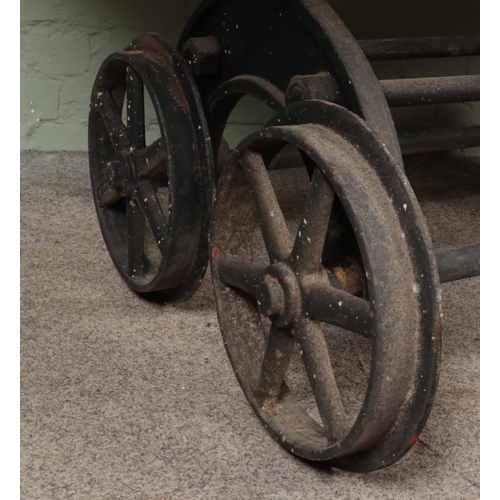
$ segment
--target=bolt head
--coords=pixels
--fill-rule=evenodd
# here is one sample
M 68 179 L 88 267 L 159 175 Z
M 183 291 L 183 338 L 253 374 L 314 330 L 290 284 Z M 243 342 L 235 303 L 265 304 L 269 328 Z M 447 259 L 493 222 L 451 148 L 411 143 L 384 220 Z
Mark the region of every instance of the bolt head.
M 267 317 L 272 317 L 278 315 L 283 311 L 285 303 L 283 290 L 277 280 L 270 277 L 266 277 L 259 286 L 258 289 L 257 297 L 260 313 Z
M 104 172 L 105 179 L 108 187 L 120 191 L 124 188 L 127 183 L 127 168 L 122 162 L 115 160 L 107 162 L 105 167 Z
M 340 92 L 336 81 L 334 77 L 328 73 L 321 72 L 313 75 L 297 75 L 290 80 L 286 93 L 286 100 L 287 104 L 303 101 L 303 100 L 316 99 L 332 102 L 339 102 Z

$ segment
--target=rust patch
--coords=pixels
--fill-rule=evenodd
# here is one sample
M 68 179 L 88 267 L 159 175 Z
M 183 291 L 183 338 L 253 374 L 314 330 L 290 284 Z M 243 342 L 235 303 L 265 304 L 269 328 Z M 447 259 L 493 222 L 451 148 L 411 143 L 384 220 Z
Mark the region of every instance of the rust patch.
M 410 439 L 408 442 L 408 446 L 410 447 L 414 445 L 418 440 L 419 438 L 419 436 L 416 432 Z
M 178 75 L 173 74 L 169 82 L 168 89 L 170 95 L 177 105 L 186 115 L 190 114 L 189 104 L 185 98 L 185 95 L 181 84 L 177 76 Z
M 155 37 L 147 36 L 142 36 L 139 41 L 141 46 L 147 54 L 146 57 L 153 63 L 159 66 L 166 72 L 168 76 L 166 88 L 167 92 L 176 104 L 185 114 L 190 114 L 189 105 L 186 99 L 182 85 L 179 77 L 190 70 L 183 67 L 177 68 L 175 63 L 162 45 Z M 154 66 L 150 69 L 155 70 Z M 177 74 L 181 71 L 181 75 Z
M 327 273 L 337 281 L 343 291 L 353 295 L 361 292 L 364 299 L 366 296 L 366 278 L 360 265 L 353 261 L 349 261 L 348 265 L 336 266 L 337 267 L 327 269 Z M 374 282 L 377 286 L 378 281 Z

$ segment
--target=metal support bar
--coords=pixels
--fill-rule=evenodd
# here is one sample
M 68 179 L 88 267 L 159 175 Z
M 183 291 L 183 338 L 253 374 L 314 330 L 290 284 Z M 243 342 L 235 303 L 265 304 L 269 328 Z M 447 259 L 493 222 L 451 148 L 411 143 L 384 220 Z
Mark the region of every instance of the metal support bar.
M 421 58 L 448 57 L 459 56 L 468 56 L 479 55 L 480 51 L 480 36 L 457 36 L 455 37 L 436 37 L 414 38 L 387 39 L 373 40 L 360 40 L 359 43 L 367 58 L 372 61 L 377 60 L 391 60 Z
M 451 248 L 441 249 L 436 251 L 436 256 L 440 278 L 442 283 L 468 278 L 480 275 L 480 243 Z
M 466 76 L 438 77 L 428 78 L 380 80 L 389 106 L 394 107 L 444 103 L 469 102 L 480 100 L 480 75 L 468 75 Z
M 401 149 L 403 154 L 415 154 L 419 153 L 441 151 L 480 146 L 480 125 L 472 126 L 425 129 L 414 131 L 400 131 L 398 134 Z

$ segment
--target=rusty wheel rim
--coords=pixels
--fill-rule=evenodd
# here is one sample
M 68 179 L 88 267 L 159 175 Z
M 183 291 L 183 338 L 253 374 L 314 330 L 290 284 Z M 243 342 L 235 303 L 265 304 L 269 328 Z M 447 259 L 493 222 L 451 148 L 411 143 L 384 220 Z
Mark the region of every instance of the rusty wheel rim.
M 272 436 L 293 453 L 310 460 L 332 460 L 335 466 L 356 471 L 374 470 L 390 465 L 411 449 L 427 418 L 436 386 L 440 347 L 440 324 L 439 283 L 423 219 L 410 189 L 400 183 L 398 175 L 387 185 L 387 172 L 397 167 L 381 143 L 358 117 L 337 106 L 318 103 L 311 106 L 323 106 L 322 113 L 310 109 L 311 103 L 302 103 L 285 110 L 273 122 L 287 125 L 267 127 L 242 143 L 223 172 L 217 194 L 211 233 L 211 264 L 221 329 L 233 368 L 249 402 Z M 347 424 L 328 352 L 319 324 L 321 320 L 372 338 L 371 371 L 365 398 L 353 425 Z M 340 198 L 354 228 L 366 271 L 370 302 L 331 287 L 320 261 L 334 195 Z M 290 239 L 266 169 L 269 158 L 286 144 L 294 144 L 315 163 L 315 167 L 301 222 L 294 243 Z M 295 399 L 284 380 L 289 360 L 296 342 L 299 346 L 322 423 L 312 419 Z M 270 261 L 268 266 L 255 266 L 251 261 L 249 246 L 256 223 L 260 225 Z M 273 322 L 267 338 L 262 333 L 261 313 Z M 297 124 L 312 114 L 324 123 Z M 415 268 L 416 255 L 423 251 L 427 258 Z M 422 308 L 430 306 L 430 321 L 421 315 Z M 342 136 L 337 129 L 349 131 Z M 255 208 L 256 217 L 249 216 Z
M 164 290 L 164 300 L 175 302 L 186 300 L 195 292 L 201 282 L 208 264 L 208 246 L 207 237 L 213 189 L 213 161 L 206 123 L 197 91 L 187 66 L 180 55 L 156 34 L 138 36 L 125 51 L 112 54 L 101 66 L 93 89 L 89 121 L 89 156 L 93 191 L 96 209 L 103 236 L 112 259 L 121 276 L 131 288 L 139 292 L 152 292 Z M 144 92 L 149 93 L 160 129 L 160 137 L 147 147 L 145 140 Z M 146 254 L 144 243 L 147 225 L 160 255 L 154 264 Z M 159 188 L 167 192 L 162 201 L 158 195 Z M 122 109 L 126 106 L 126 125 L 122 119 Z

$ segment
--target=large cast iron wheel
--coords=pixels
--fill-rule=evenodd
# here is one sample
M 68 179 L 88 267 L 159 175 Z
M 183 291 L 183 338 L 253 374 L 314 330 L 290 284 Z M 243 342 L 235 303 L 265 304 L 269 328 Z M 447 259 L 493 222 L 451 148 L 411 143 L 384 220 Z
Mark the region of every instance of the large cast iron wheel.
M 89 121 L 89 154 L 92 185 L 96 209 L 103 236 L 116 268 L 130 287 L 139 292 L 151 292 L 165 290 L 165 301 L 184 301 L 195 292 L 201 282 L 208 263 L 208 229 L 213 193 L 213 162 L 208 131 L 199 96 L 187 65 L 181 56 L 156 34 L 138 36 L 125 51 L 116 53 L 107 58 L 99 70 L 92 93 Z M 158 140 L 146 145 L 144 91 L 150 94 L 160 131 Z M 145 249 L 146 232 L 152 236 L 158 257 L 154 262 Z M 121 118 L 126 112 L 126 124 Z M 159 190 L 166 194 L 160 198 Z
M 293 453 L 309 460 L 331 461 L 337 467 L 354 471 L 371 471 L 388 466 L 403 456 L 416 441 L 428 416 L 437 383 L 441 336 L 441 319 L 439 278 L 430 240 L 419 206 L 398 165 L 382 143 L 356 115 L 336 105 L 312 101 L 295 104 L 276 116 L 271 125 L 242 142 L 226 166 L 219 183 L 211 228 L 211 263 L 220 325 L 229 357 L 238 380 L 249 402 L 272 436 Z M 321 323 L 331 324 L 364 337 L 371 343 L 371 366 L 364 399 L 354 419 L 347 418 L 332 366 L 338 364 L 329 352 Z M 341 201 L 355 233 L 368 289 L 365 300 L 344 289 L 332 286 L 322 258 L 334 197 Z M 267 170 L 274 155 L 289 143 L 299 148 L 315 166 L 295 239 L 291 238 Z M 290 361 L 298 345 L 320 418 L 312 418 L 297 396 L 287 385 Z M 259 227 L 269 257 L 266 265 L 255 263 L 251 257 L 255 227 Z M 268 330 L 263 326 L 268 319 L 272 323 Z
M 331 88 L 325 91 L 324 100 L 332 100 L 352 111 L 365 120 L 372 130 L 377 130 L 396 162 L 402 167 L 401 151 L 391 114 L 381 86 L 370 64 L 356 40 L 326 0 L 203 0 L 187 24 L 177 46 L 198 70 L 196 80 L 205 106 L 215 153 L 217 154 L 223 131 L 230 113 L 241 97 L 248 94 L 265 102 L 274 110 L 280 110 L 284 106 L 286 92 L 292 79 L 298 75 L 315 75 L 326 72 L 331 78 Z

